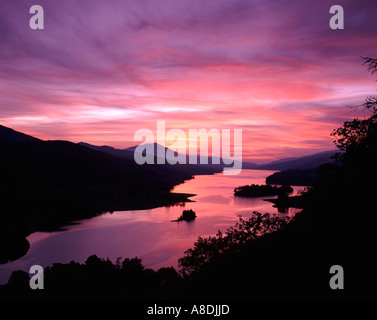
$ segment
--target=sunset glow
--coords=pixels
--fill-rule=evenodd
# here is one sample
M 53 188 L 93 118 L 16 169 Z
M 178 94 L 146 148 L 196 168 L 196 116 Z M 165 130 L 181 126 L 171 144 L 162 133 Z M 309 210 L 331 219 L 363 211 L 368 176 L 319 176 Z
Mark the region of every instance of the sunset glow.
M 375 94 L 375 82 L 362 65 L 361 56 L 376 57 L 377 6 L 374 0 L 355 1 L 343 0 L 337 2 L 345 10 L 345 30 L 332 30 L 329 26 L 329 9 L 334 1 L 264 1 L 260 0 L 218 1 L 190 1 L 178 0 L 149 1 L 91 0 L 39 1 L 45 12 L 45 30 L 31 30 L 29 26 L 31 1 L 20 0 L 2 2 L 0 13 L 0 124 L 46 140 L 57 139 L 126 148 L 137 144 L 133 141 L 134 133 L 141 128 L 155 130 L 157 120 L 165 120 L 167 129 L 243 129 L 243 159 L 264 163 L 279 158 L 303 155 L 333 149 L 331 130 L 341 125 L 344 121 L 359 115 L 356 110 L 346 107 L 360 104 L 366 96 Z

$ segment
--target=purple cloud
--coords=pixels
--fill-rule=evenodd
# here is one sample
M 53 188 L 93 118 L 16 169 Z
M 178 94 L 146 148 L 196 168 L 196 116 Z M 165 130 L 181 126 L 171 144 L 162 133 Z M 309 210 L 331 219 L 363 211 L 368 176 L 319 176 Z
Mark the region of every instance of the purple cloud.
M 375 92 L 375 84 L 362 66 L 360 56 L 374 56 L 376 51 L 375 36 L 377 29 L 377 4 L 372 0 L 357 1 L 341 0 L 337 2 L 345 10 L 345 30 L 333 30 L 329 29 L 330 9 L 334 1 L 250 0 L 227 1 L 167 0 L 132 1 L 122 0 L 38 1 L 45 11 L 45 30 L 33 30 L 29 29 L 29 8 L 35 2 L 24 0 L 3 0 L 0 9 L 0 123 L 47 138 L 71 139 L 77 141 L 99 142 L 121 146 L 130 143 L 134 131 L 161 118 L 183 128 L 239 126 L 254 133 L 247 138 L 259 141 L 258 154 L 268 149 L 280 155 L 297 149 L 308 148 L 326 149 L 331 147 L 331 138 L 324 135 L 331 126 L 338 126 L 347 115 L 344 106 L 361 102 L 362 97 Z M 291 147 L 284 147 L 272 137 L 285 136 Z M 297 130 L 293 130 L 294 123 L 289 119 L 298 119 Z

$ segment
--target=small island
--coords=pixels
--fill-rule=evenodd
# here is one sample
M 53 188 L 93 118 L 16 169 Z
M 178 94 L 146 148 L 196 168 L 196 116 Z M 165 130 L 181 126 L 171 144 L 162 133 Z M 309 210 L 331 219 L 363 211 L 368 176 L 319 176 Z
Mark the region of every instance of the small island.
M 191 221 L 195 219 L 197 217 L 195 212 L 191 209 L 187 210 L 184 210 L 179 218 L 175 220 L 170 220 L 173 222 L 187 221 Z
M 238 187 L 234 189 L 234 194 L 235 196 L 244 197 L 259 197 L 281 195 L 285 195 L 293 192 L 293 188 L 290 186 L 283 186 L 261 185 L 253 184 L 251 185 L 247 185 Z
M 303 195 L 298 195 L 289 197 L 288 195 L 283 195 L 285 196 L 280 196 L 279 195 L 277 199 L 264 199 L 264 201 L 272 202 L 271 203 L 275 204 L 272 206 L 282 210 L 284 209 L 293 208 L 303 208 L 303 205 L 305 200 L 305 196 Z

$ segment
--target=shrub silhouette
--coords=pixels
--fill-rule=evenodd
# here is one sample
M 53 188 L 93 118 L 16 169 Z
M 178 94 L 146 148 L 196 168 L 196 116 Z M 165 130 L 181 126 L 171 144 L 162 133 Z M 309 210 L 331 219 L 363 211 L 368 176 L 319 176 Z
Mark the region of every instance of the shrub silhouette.
M 234 189 L 234 194 L 235 196 L 246 197 L 251 197 L 270 196 L 279 195 L 293 192 L 293 189 L 289 186 L 282 186 L 280 187 L 268 185 L 261 185 L 253 184 L 251 185 L 247 185 L 238 187 Z
M 14 271 L 11 275 L 7 285 L 0 286 L 0 299 L 64 299 L 128 299 L 128 300 L 157 298 L 162 299 L 174 298 L 179 289 L 182 285 L 183 280 L 174 268 L 162 268 L 157 271 L 150 269 L 146 269 L 142 264 L 142 260 L 136 257 L 131 259 L 127 258 L 121 263 L 113 263 L 108 259 L 102 259 L 92 254 L 83 265 L 73 261 L 67 264 L 57 263 L 44 269 L 44 290 L 31 290 L 29 284 L 30 275 L 23 271 Z
M 219 230 L 215 236 L 211 236 L 207 238 L 200 237 L 199 236 L 193 247 L 185 251 L 185 256 L 179 259 L 179 265 L 185 274 L 190 274 L 201 270 L 209 265 L 218 257 L 223 254 L 239 252 L 248 242 L 255 240 L 267 234 L 278 230 L 284 227 L 289 221 L 289 217 L 280 217 L 266 213 L 262 214 L 258 212 L 253 212 L 253 215 L 250 219 L 246 220 L 239 216 L 239 221 L 234 227 L 230 227 L 225 233 L 225 235 Z
M 191 221 L 195 219 L 197 217 L 195 212 L 191 209 L 187 210 L 184 210 L 181 216 L 176 219 L 171 221 Z

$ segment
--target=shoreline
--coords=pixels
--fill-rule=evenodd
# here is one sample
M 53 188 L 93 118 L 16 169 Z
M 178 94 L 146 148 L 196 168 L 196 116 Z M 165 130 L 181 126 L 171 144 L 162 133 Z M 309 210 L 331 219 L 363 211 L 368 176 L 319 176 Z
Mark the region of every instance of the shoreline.
M 31 218 L 31 221 L 21 223 L 17 225 L 3 225 L 0 231 L 0 250 L 1 248 L 0 266 L 17 260 L 26 255 L 30 249 L 30 245 L 27 239 L 30 235 L 36 232 L 47 232 L 62 231 L 66 227 L 70 225 L 77 224 L 80 220 L 92 218 L 109 212 L 120 211 L 144 210 L 167 206 L 172 206 L 187 202 L 194 202 L 188 198 L 195 196 L 195 194 L 185 193 L 178 193 L 171 192 L 156 194 L 147 199 L 143 198 L 125 198 L 119 199 L 111 204 L 103 203 L 96 208 L 90 205 L 79 208 L 82 204 L 77 203 L 76 207 L 71 209 L 65 206 L 56 207 L 55 212 L 59 214 L 56 217 L 48 216 L 37 217 Z M 64 217 L 59 215 L 70 210 L 69 215 Z M 40 208 L 45 212 L 51 212 L 51 208 Z M 18 215 L 16 210 L 13 214 Z M 37 207 L 32 210 L 37 210 Z M 2 247 L 5 243 L 6 246 Z

